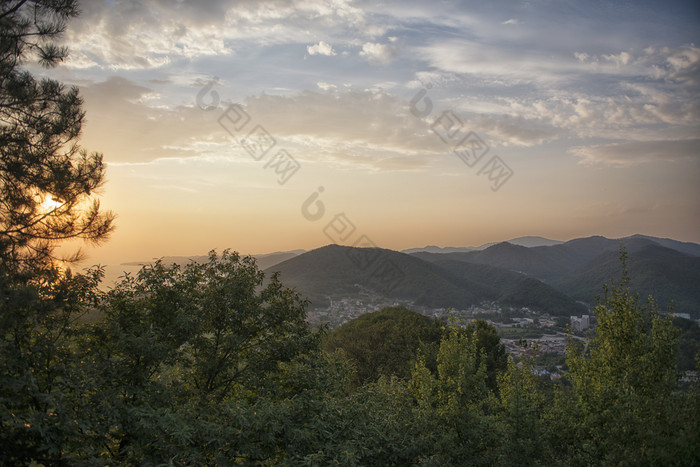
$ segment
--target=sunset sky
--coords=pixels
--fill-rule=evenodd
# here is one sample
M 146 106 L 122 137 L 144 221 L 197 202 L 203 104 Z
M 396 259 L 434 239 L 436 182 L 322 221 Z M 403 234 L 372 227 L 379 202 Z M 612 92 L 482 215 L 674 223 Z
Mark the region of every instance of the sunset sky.
M 700 243 L 700 7 L 697 2 L 593 1 L 353 1 L 349 0 L 195 1 L 89 1 L 82 1 L 82 15 L 71 22 L 64 38 L 72 53 L 65 64 L 43 73 L 80 87 L 88 117 L 81 142 L 88 150 L 102 152 L 109 167 L 101 203 L 118 214 L 117 229 L 109 242 L 89 253 L 92 262 L 132 261 L 167 255 L 196 255 L 225 247 L 249 254 L 361 242 L 396 249 L 426 246 L 469 246 L 526 235 L 538 235 L 561 240 L 598 234 L 616 238 L 638 233 Z

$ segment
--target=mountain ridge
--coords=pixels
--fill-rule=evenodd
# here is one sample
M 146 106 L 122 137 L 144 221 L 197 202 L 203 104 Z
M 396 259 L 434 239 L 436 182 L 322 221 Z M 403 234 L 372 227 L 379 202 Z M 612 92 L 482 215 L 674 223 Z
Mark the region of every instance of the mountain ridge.
M 559 245 L 527 248 L 503 242 L 480 251 L 441 254 L 422 252 L 413 255 L 435 263 L 446 260 L 493 266 L 526 274 L 542 281 L 574 299 L 594 304 L 596 295 L 601 294 L 603 285 L 619 278 L 621 269 L 619 259 L 621 243 L 625 248 L 628 256 L 628 266 L 632 280 L 633 290 L 644 296 L 652 294 L 663 307 L 670 299 L 675 301 L 676 312 L 700 316 L 700 261 L 700 256 L 689 254 L 700 250 L 700 245 L 640 235 L 635 235 L 621 239 L 609 239 L 599 236 L 574 239 Z
M 479 251 L 501 242 L 489 242 L 479 246 L 457 247 L 441 247 L 433 245 L 428 245 L 422 248 L 414 248 L 401 250 L 401 252 L 410 254 L 419 252 L 442 253 L 464 252 L 471 251 Z M 527 247 L 538 246 L 546 246 L 564 243 L 563 241 L 554 240 L 539 236 L 523 236 L 504 241 L 513 244 Z
M 290 259 L 265 270 L 266 274 L 278 272 L 283 283 L 296 289 L 311 300 L 313 307 L 326 306 L 331 296 L 357 295 L 359 288 L 370 290 L 389 299 L 406 300 L 412 301 L 415 305 L 436 308 L 467 308 L 488 301 L 516 307 L 531 306 L 553 314 L 568 315 L 574 313 L 585 313 L 586 309 L 572 299 L 534 278 L 519 275 L 496 268 L 488 269 L 491 277 L 500 282 L 498 288 L 480 279 L 481 273 L 472 269 L 483 269 L 487 267 L 456 263 L 450 267 L 429 262 L 405 253 L 376 248 L 358 248 L 335 245 L 328 245 Z M 382 278 L 376 273 L 382 267 L 362 269 L 353 263 L 353 255 L 375 255 L 377 264 L 386 263 L 400 273 L 400 277 L 391 288 L 382 287 Z M 535 292 L 528 302 L 525 288 Z

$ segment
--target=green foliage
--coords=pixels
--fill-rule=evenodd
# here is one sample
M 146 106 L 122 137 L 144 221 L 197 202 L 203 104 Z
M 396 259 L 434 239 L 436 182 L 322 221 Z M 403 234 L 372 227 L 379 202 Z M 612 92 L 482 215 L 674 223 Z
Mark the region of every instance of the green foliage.
M 622 284 L 606 289 L 606 296 L 595 309 L 597 324 L 595 335 L 590 341 L 588 353 L 572 349 L 567 360 L 581 413 L 583 429 L 587 438 L 584 454 L 605 463 L 624 464 L 633 459 L 644 464 L 668 464 L 679 458 L 687 458 L 691 446 L 697 442 L 697 434 L 672 429 L 679 410 L 684 410 L 684 398 L 675 389 L 677 378 L 676 361 L 677 332 L 674 328 L 670 315 L 661 315 L 652 299 L 643 307 L 636 295 L 631 295 L 625 266 L 626 254 L 623 249 L 621 256 L 623 267 Z
M 559 367 L 566 368 L 566 356 L 555 352 L 543 352 L 535 357 L 534 362 L 535 366 L 542 369 L 549 371 L 550 373 L 560 371 Z
M 494 453 L 496 441 L 494 425 L 497 421 L 489 415 L 496 403 L 493 394 L 488 388 L 487 379 L 486 356 L 483 350 L 479 350 L 476 338 L 453 328 L 441 342 L 437 360 L 437 374 L 433 374 L 427 367 L 422 357 L 415 365 L 411 382 L 411 386 L 417 405 L 417 415 L 426 424 L 428 431 L 424 436 L 428 436 L 426 457 L 429 465 L 488 464 Z
M 305 301 L 273 277 L 265 281 L 252 259 L 225 252 L 199 264 L 166 267 L 160 262 L 128 277 L 107 294 L 98 293 L 99 269 L 83 276 L 59 275 L 31 288 L 3 287 L 4 298 L 38 319 L 5 322 L 2 344 L 0 464 L 173 465 L 568 465 L 694 464 L 699 457 L 700 390 L 697 384 L 682 392 L 676 384 L 674 330 L 669 319 L 651 308 L 645 309 L 622 287 L 614 287 L 597 309 L 599 328 L 587 347 L 572 347 L 569 358 L 571 386 L 556 385 L 535 374 L 532 362 L 508 363 L 496 330 L 483 321 L 448 328 L 403 308 L 391 308 L 358 320 L 339 336 L 376 347 L 387 359 L 381 371 L 394 372 L 392 365 L 415 358 L 410 375 L 403 378 L 384 375 L 360 385 L 355 378 L 356 363 L 347 350 L 321 351 L 320 338 L 304 321 Z M 432 356 L 420 344 L 425 334 L 435 340 Z M 87 312 L 97 312 L 103 318 L 89 323 L 77 319 Z
M 523 365 L 517 365 L 510 361 L 506 371 L 499 376 L 500 412 L 499 420 L 502 428 L 501 439 L 498 456 L 500 464 L 532 465 L 543 456 L 545 447 L 544 426 L 541 420 L 547 400 L 541 385 L 542 381 L 534 372 L 533 362 L 527 362 Z
M 355 367 L 356 372 L 355 385 L 377 380 L 381 376 L 405 378 L 409 377 L 419 349 L 426 367 L 433 373 L 437 372 L 437 359 L 440 342 L 446 331 L 443 322 L 431 319 L 402 307 L 389 307 L 379 312 L 365 314 L 330 332 L 324 341 L 323 346 L 327 351 L 342 350 Z M 476 320 L 458 331 L 467 339 L 475 342 L 479 361 L 476 363 L 481 364 L 482 352 L 487 374 L 488 387 L 495 391 L 497 374 L 506 369 L 507 355 L 495 328 L 483 320 Z
M 80 411 L 73 396 L 81 380 L 80 363 L 75 351 L 76 322 L 85 311 L 98 303 L 100 296 L 97 286 L 103 274 L 102 269 L 94 269 L 83 275 L 74 275 L 52 269 L 44 272 L 43 281 L 35 280 L 28 284 L 4 278 L 0 279 L 0 408 L 0 465 L 21 465 L 28 459 L 49 463 L 57 462 L 67 452 L 74 454 L 81 446 Z
M 508 359 L 505 349 L 505 345 L 501 344 L 499 335 L 495 327 L 480 319 L 473 322 L 469 323 L 464 331 L 467 337 L 474 341 L 479 355 L 479 364 L 483 360 L 486 366 L 487 378 L 487 384 L 490 389 L 497 390 L 497 379 L 499 374 L 506 370 Z
M 85 356 L 97 369 L 100 380 L 94 399 L 94 413 L 103 418 L 112 417 L 108 424 L 121 427 L 110 432 L 111 450 L 131 461 L 141 462 L 152 449 L 151 444 L 141 445 L 148 430 L 167 440 L 170 435 L 171 417 L 163 417 L 163 409 L 177 418 L 179 407 L 171 404 L 181 402 L 187 410 L 190 404 L 205 409 L 227 402 L 232 398 L 252 400 L 282 363 L 291 361 L 318 346 L 318 336 L 312 333 L 305 322 L 305 303 L 296 293 L 283 287 L 275 276 L 262 288 L 263 276 L 250 257 L 242 258 L 227 251 L 219 256 L 212 252 L 204 264 L 193 263 L 181 269 L 178 265 L 166 267 L 159 263 L 142 269 L 136 277 L 128 277 L 106 296 L 103 302 L 104 321 L 92 325 L 83 345 Z M 116 401 L 113 407 L 104 407 L 106 401 Z M 152 425 L 142 426 L 146 419 Z
M 700 327 L 696 322 L 681 318 L 674 318 L 673 323 L 680 332 L 679 341 L 679 351 L 678 355 L 677 366 L 680 371 L 693 371 L 696 367 L 696 359 L 700 357 Z
M 97 286 L 104 273 L 98 268 L 79 276 L 56 268 L 55 248 L 63 240 L 75 238 L 96 242 L 106 239 L 112 228 L 113 214 L 102 212 L 94 193 L 104 182 L 104 167 L 100 153 L 89 154 L 77 145 L 84 116 L 77 88 L 66 89 L 61 83 L 50 79 L 38 80 L 21 67 L 33 60 L 49 68 L 65 58 L 67 50 L 57 44 L 68 19 L 77 15 L 76 1 L 6 0 L 0 2 L 0 409 L 0 465 L 22 465 L 31 460 L 47 464 L 71 463 L 82 449 L 81 408 L 77 396 L 82 376 L 80 360 L 76 353 L 76 321 L 98 304 L 100 297 Z M 80 258 L 78 252 L 67 260 Z
M 409 376 L 418 348 L 422 345 L 425 352 L 434 355 L 441 337 L 444 324 L 402 307 L 389 307 L 377 312 L 365 314 L 330 332 L 322 345 L 329 352 L 341 348 L 356 368 L 356 383 L 361 384 L 371 381 L 375 381 L 381 376 L 396 376 L 403 379 Z

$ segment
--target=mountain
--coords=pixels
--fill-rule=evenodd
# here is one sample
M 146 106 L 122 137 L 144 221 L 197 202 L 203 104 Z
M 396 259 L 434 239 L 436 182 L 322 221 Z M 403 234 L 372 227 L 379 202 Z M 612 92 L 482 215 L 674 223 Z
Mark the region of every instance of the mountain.
M 307 250 L 300 249 L 289 251 L 252 255 L 256 260 L 258 267 L 262 270 L 266 269 L 279 263 L 303 253 Z M 167 256 L 148 261 L 138 261 L 121 263 L 122 266 L 142 266 L 151 264 L 159 259 L 166 265 L 177 264 L 181 266 L 185 266 L 191 262 L 195 262 L 200 263 L 208 261 L 208 256 L 204 255 L 198 256 Z
M 519 237 L 505 241 L 507 243 L 508 243 L 529 248 L 534 247 L 545 246 L 549 246 L 556 245 L 564 243 L 563 241 L 553 240 L 538 236 L 522 236 L 524 237 Z M 482 245 L 478 247 L 474 248 L 474 250 L 483 250 L 489 247 L 504 242 L 491 242 Z
M 465 252 L 472 251 L 477 249 L 477 247 L 441 247 L 433 245 L 429 245 L 422 248 L 415 248 L 403 250 L 400 252 L 408 254 L 422 252 L 436 253 L 439 254 L 446 253 Z
M 568 249 L 555 246 L 547 247 L 537 247 L 529 248 L 504 242 L 493 245 L 484 250 L 462 253 L 437 254 L 431 253 L 417 253 L 413 255 L 430 262 L 435 262 L 447 259 L 477 264 L 482 264 L 523 273 L 545 281 L 552 280 L 574 270 L 585 263 L 576 259 Z
M 473 265 L 456 261 L 432 263 L 404 253 L 375 248 L 358 248 L 330 245 L 303 254 L 267 269 L 266 274 L 279 271 L 281 280 L 285 285 L 293 287 L 311 300 L 313 307 L 328 307 L 330 297 L 356 296 L 361 289 L 367 289 L 387 298 L 409 300 L 418 305 L 436 308 L 441 307 L 467 308 L 485 301 L 495 301 L 505 305 L 532 307 L 549 313 L 567 315 L 585 312 L 585 308 L 551 287 L 536 279 L 509 271 L 482 265 Z M 373 264 L 365 268 L 358 267 L 357 257 L 371 259 Z M 392 280 L 387 281 L 382 271 L 390 271 Z
M 443 260 L 434 263 L 466 279 L 483 286 L 493 291 L 495 301 L 516 307 L 526 307 L 554 315 L 579 315 L 587 313 L 588 309 L 582 304 L 574 302 L 572 298 L 539 280 L 527 275 L 487 265 L 475 264 L 451 260 Z
M 413 300 L 418 305 L 441 307 L 454 306 L 464 306 L 477 303 L 488 298 L 489 292 L 477 284 L 470 284 L 446 270 L 430 263 L 403 253 L 377 248 L 358 248 L 333 245 L 330 245 L 308 252 L 268 268 L 265 273 L 279 272 L 281 281 L 287 286 L 294 287 L 311 301 L 313 306 L 322 307 L 328 306 L 330 297 L 356 296 L 361 288 L 368 289 L 387 298 Z M 381 271 L 389 271 L 396 280 L 387 281 L 387 275 Z
M 488 246 L 459 248 L 430 246 L 403 252 L 373 248 L 355 248 L 332 245 L 307 252 L 300 250 L 254 255 L 260 268 L 267 273 L 280 271 L 283 284 L 294 287 L 311 300 L 314 307 L 326 308 L 331 298 L 357 297 L 370 291 L 380 297 L 392 300 L 408 300 L 418 305 L 434 308 L 448 307 L 465 308 L 487 301 L 518 307 L 528 307 L 555 315 L 580 314 L 584 312 L 577 300 L 592 304 L 602 291 L 602 285 L 620 278 L 619 247 L 622 242 L 628 254 L 628 265 L 633 289 L 644 298 L 651 293 L 662 308 L 673 299 L 676 312 L 700 317 L 700 245 L 638 234 L 619 239 L 611 239 L 600 236 L 573 239 L 563 243 L 541 237 L 522 237 Z M 207 256 L 170 256 L 162 259 L 167 263 L 187 264 L 192 261 L 207 261 Z M 135 268 L 152 261 L 123 264 Z M 115 277 L 122 268 L 113 270 Z
M 127 266 L 143 266 L 152 264 L 159 260 L 165 265 L 177 264 L 181 266 L 184 266 L 192 262 L 201 263 L 208 261 L 208 256 L 204 255 L 197 256 L 166 256 L 159 258 L 155 258 L 152 260 L 143 261 L 139 261 L 125 262 L 120 265 Z
M 605 252 L 618 252 L 621 242 L 631 252 L 648 245 L 659 245 L 658 241 L 652 237 L 638 236 L 633 236 L 621 239 L 610 239 L 600 236 L 574 239 L 557 245 L 532 247 L 528 248 L 506 242 L 499 243 L 480 251 L 443 254 L 437 257 L 430 253 L 421 252 L 413 255 L 434 262 L 440 259 L 450 259 L 479 264 L 485 264 L 524 273 L 547 282 L 556 281 L 569 274 L 573 273 L 595 259 L 599 255 Z M 680 242 L 676 242 L 685 250 L 693 248 Z
M 438 264 L 444 260 L 450 260 L 492 266 L 522 273 L 543 281 L 566 295 L 590 303 L 594 302 L 595 296 L 601 292 L 603 284 L 609 283 L 611 278 L 619 275 L 619 247 L 621 242 L 629 254 L 629 270 L 632 277 L 633 288 L 644 296 L 652 293 L 659 303 L 664 305 L 670 299 L 675 299 L 677 312 L 700 316 L 700 280 L 696 280 L 699 273 L 699 255 L 692 254 L 700 251 L 700 245 L 640 235 L 634 235 L 620 239 L 609 239 L 599 236 L 575 239 L 558 245 L 527 248 L 505 242 L 494 245 L 484 250 L 460 253 L 436 254 L 424 252 L 414 253 L 416 257 Z
M 700 256 L 700 245 L 695 243 L 687 242 L 682 242 L 666 238 L 658 238 L 637 234 L 626 238 L 629 239 L 638 238 L 650 240 L 664 247 L 672 249 L 691 256 Z
M 651 294 L 662 311 L 666 308 L 671 300 L 674 304 L 674 312 L 687 313 L 696 317 L 700 315 L 700 257 L 687 255 L 675 250 L 654 243 L 633 249 L 628 254 L 627 262 L 631 290 L 640 294 L 640 299 L 645 300 Z M 589 302 L 598 294 L 602 294 L 602 284 L 609 283 L 613 280 L 618 283 L 621 278 L 621 267 L 617 253 L 608 251 L 601 254 L 592 261 L 575 272 L 555 281 L 552 285 L 559 290 L 564 291 L 572 297 Z
M 440 247 L 431 245 L 421 248 L 417 248 L 402 250 L 403 253 L 409 254 L 422 252 L 443 254 L 446 253 L 456 253 L 483 250 L 500 242 L 490 242 L 477 247 Z M 537 236 L 524 236 L 509 240 L 506 242 L 514 245 L 518 245 L 526 247 L 547 246 L 556 245 L 564 242 Z
M 306 250 L 299 249 L 295 250 L 283 252 L 277 252 L 268 254 L 256 255 L 252 255 L 256 260 L 258 267 L 262 270 L 266 269 L 287 260 L 306 252 Z

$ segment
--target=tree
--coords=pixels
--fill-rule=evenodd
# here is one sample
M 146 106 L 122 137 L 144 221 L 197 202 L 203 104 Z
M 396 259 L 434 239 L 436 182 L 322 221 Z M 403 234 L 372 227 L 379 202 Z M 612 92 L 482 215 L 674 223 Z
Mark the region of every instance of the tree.
M 470 335 L 452 327 L 441 341 L 437 357 L 437 372 L 433 373 L 428 369 L 421 355 L 414 367 L 410 384 L 416 403 L 416 418 L 425 424 L 426 435 L 432 439 L 424 455 L 430 460 L 430 465 L 469 465 L 493 463 L 494 450 L 497 443 L 494 417 L 488 414 L 495 411 L 496 400 L 487 384 L 487 373 L 485 352 L 477 347 L 477 340 Z
M 324 349 L 331 352 L 341 348 L 356 367 L 356 384 L 362 384 L 376 380 L 381 376 L 396 376 L 400 378 L 409 378 L 412 365 L 415 359 L 417 350 L 422 346 L 424 355 L 428 353 L 434 358 L 442 333 L 443 323 L 429 318 L 400 306 L 383 308 L 380 312 L 368 313 L 350 321 L 329 333 L 323 344 Z M 430 366 L 434 369 L 434 360 Z
M 693 446 L 698 443 L 697 432 L 676 422 L 687 418 L 682 414 L 689 409 L 687 396 L 677 390 L 678 375 L 676 370 L 677 332 L 673 326 L 671 313 L 662 314 L 651 297 L 645 306 L 637 296 L 630 293 L 625 251 L 621 248 L 622 283 L 606 288 L 606 295 L 595 308 L 597 326 L 587 354 L 581 349 L 571 347 L 567 361 L 570 368 L 573 387 L 577 396 L 575 401 L 583 417 L 583 430 L 587 439 L 582 458 L 588 463 L 625 464 L 634 459 L 636 464 L 672 465 L 680 459 L 691 459 Z
M 465 330 L 466 335 L 475 340 L 479 355 L 484 355 L 487 374 L 487 382 L 490 389 L 497 390 L 497 383 L 498 375 L 506 370 L 508 361 L 508 357 L 504 346 L 500 341 L 500 337 L 495 327 L 481 318 L 468 324 Z
M 540 386 L 541 381 L 534 371 L 534 367 L 531 361 L 518 365 L 511 361 L 507 363 L 507 370 L 498 375 L 500 402 L 500 417 L 502 432 L 500 443 L 500 463 L 512 465 L 534 465 L 540 462 L 544 448 L 543 426 L 541 419 L 546 399 L 544 392 Z
M 101 295 L 97 287 L 102 277 L 102 270 L 95 269 L 82 275 L 58 274 L 34 287 L 14 290 L 12 295 L 3 294 L 0 345 L 0 465 L 24 465 L 33 461 L 49 465 L 70 462 L 71 456 L 81 448 L 85 436 L 78 421 L 82 418 L 76 385 L 84 375 L 79 357 L 75 354 L 76 321 L 86 311 L 97 305 Z
M 83 275 L 74 275 L 57 267 L 55 249 L 63 241 L 76 238 L 96 242 L 106 239 L 113 226 L 114 214 L 101 211 L 95 192 L 104 182 L 104 167 L 101 154 L 89 154 L 78 145 L 84 114 L 77 88 L 67 88 L 57 81 L 46 78 L 37 80 L 24 67 L 35 60 L 48 69 L 67 57 L 67 49 L 56 44 L 69 20 L 78 14 L 77 3 L 72 0 L 0 0 L 0 446 L 0 465 L 20 465 L 33 461 L 49 464 L 70 462 L 70 454 L 80 449 L 79 405 L 75 398 L 76 371 L 80 366 L 74 351 L 75 322 L 78 318 L 99 302 L 98 285 L 103 275 L 99 267 Z M 78 260 L 78 253 L 62 259 Z
M 67 49 L 56 44 L 65 29 L 67 20 L 78 15 L 77 2 L 72 0 L 1 0 L 0 5 L 0 259 L 2 268 L 6 274 L 28 273 L 47 268 L 56 259 L 55 248 L 59 242 L 73 238 L 97 242 L 106 239 L 113 226 L 114 214 L 102 211 L 94 193 L 103 183 L 105 169 L 101 153 L 87 153 L 77 144 L 85 114 L 81 108 L 82 102 L 76 87 L 67 88 L 56 80 L 45 78 L 38 81 L 21 66 L 36 58 L 43 67 L 53 67 L 67 57 Z M 76 260 L 81 257 L 79 253 L 63 259 Z
M 296 292 L 281 285 L 276 275 L 266 280 L 253 259 L 225 251 L 221 256 L 211 252 L 206 262 L 167 266 L 159 262 L 144 268 L 134 277 L 127 277 L 105 296 L 99 307 L 105 318 L 92 325 L 83 342 L 81 360 L 88 362 L 90 387 L 81 392 L 90 394 L 88 424 L 96 435 L 94 441 L 114 457 L 130 464 L 166 462 L 173 454 L 182 464 L 215 463 L 212 459 L 200 460 L 211 453 L 209 446 L 227 442 L 236 455 L 257 457 L 243 436 L 228 440 L 214 438 L 217 425 L 237 424 L 237 417 L 253 414 L 266 393 L 281 391 L 274 383 L 284 366 L 319 348 L 319 336 L 306 324 L 306 303 Z M 199 448 L 190 446 L 192 439 L 202 439 Z M 229 414 L 231 419 L 222 418 L 222 414 Z

